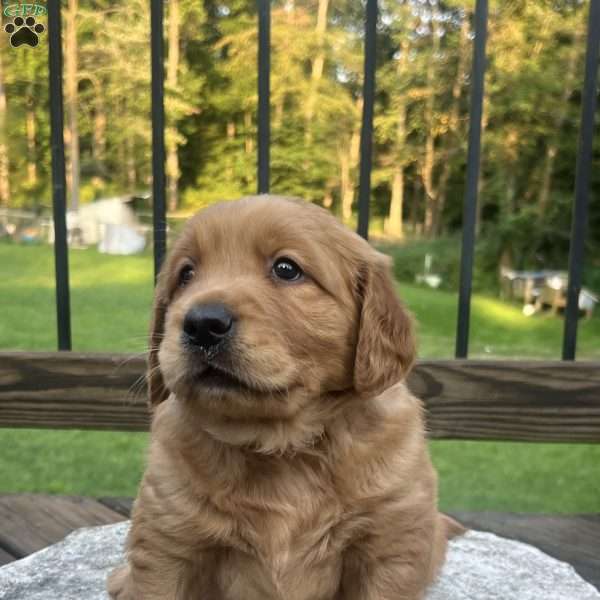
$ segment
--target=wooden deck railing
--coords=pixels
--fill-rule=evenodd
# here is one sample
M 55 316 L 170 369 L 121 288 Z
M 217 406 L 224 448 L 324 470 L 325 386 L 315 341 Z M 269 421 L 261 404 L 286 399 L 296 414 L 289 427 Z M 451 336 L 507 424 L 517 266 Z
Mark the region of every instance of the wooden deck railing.
M 447 360 L 419 362 L 409 377 L 409 387 L 425 402 L 429 435 L 435 439 L 500 440 L 539 442 L 600 442 L 600 362 Z M 147 430 L 149 423 L 144 386 L 145 359 L 137 355 L 117 354 L 67 353 L 0 353 L 0 427 L 66 428 L 135 431 Z

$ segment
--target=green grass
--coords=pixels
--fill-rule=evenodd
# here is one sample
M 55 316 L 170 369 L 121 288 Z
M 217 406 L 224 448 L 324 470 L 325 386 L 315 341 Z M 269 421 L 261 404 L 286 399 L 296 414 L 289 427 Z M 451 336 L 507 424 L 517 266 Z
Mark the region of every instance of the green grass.
M 493 297 L 474 294 L 472 300 L 469 354 L 471 358 L 517 358 L 560 359 L 564 323 L 563 319 L 547 312 L 530 317 L 522 315 L 522 305 L 505 302 Z M 457 293 L 429 289 L 402 282 L 398 286 L 399 293 L 416 317 L 419 343 L 419 357 L 424 358 L 453 358 L 457 312 Z M 600 360 L 600 318 L 597 313 L 593 319 L 580 319 L 578 331 L 577 358 L 585 360 Z
M 444 509 L 568 512 L 598 512 L 600 505 L 600 446 L 443 441 L 431 443 L 433 459 L 440 473 L 441 503 Z M 143 469 L 147 434 L 0 429 L 0 492 L 47 492 L 90 495 L 134 495 Z M 152 294 L 152 261 L 150 256 L 112 257 L 98 254 L 94 249 L 70 252 L 74 350 L 85 351 L 111 351 L 144 352 Z M 54 350 L 56 345 L 52 248 L 0 245 L 0 349 Z M 491 297 L 475 295 L 473 299 L 471 338 L 472 357 L 559 358 L 563 321 L 551 316 L 523 317 L 519 306 L 508 304 Z M 419 321 L 420 357 L 451 357 L 455 343 L 456 293 L 430 290 L 402 283 L 399 291 Z M 600 318 L 581 322 L 578 357 L 600 360 Z
M 525 444 L 481 442 L 438 442 L 431 443 L 432 457 L 440 475 L 440 503 L 443 509 L 527 511 L 534 512 L 597 513 L 600 507 L 600 446 L 577 445 Z M 99 496 L 135 496 L 144 464 L 147 434 L 67 431 L 21 430 L 0 430 L 0 492 L 44 492 Z
M 40 430 L 6 430 L 0 429 L 0 492 L 39 492 L 97 496 L 134 496 L 139 482 L 144 464 L 148 435 L 144 433 L 100 432 Z
M 73 349 L 79 351 L 115 351 L 144 352 L 152 297 L 152 258 L 148 255 L 125 257 L 103 255 L 91 250 L 73 250 L 69 253 Z M 0 244 L 0 261 L 2 277 L 0 283 L 0 348 L 39 351 L 56 349 L 56 329 L 53 252 L 49 246 L 21 246 Z

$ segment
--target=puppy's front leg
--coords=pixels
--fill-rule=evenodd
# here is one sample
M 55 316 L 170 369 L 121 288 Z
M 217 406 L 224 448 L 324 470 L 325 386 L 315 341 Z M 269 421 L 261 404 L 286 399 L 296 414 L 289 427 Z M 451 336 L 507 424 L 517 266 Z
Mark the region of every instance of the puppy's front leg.
M 132 588 L 133 584 L 130 575 L 130 569 L 128 564 L 124 564 L 114 569 L 109 575 L 107 581 L 107 590 L 111 600 L 135 600 L 134 590 Z
M 164 556 L 158 556 L 145 552 L 141 555 L 134 550 L 130 555 L 128 563 L 116 569 L 109 575 L 107 587 L 110 598 L 115 600 L 183 600 L 187 597 L 183 591 L 190 588 L 189 580 L 190 580 L 189 566 L 179 560 L 173 560 Z
M 398 556 L 375 561 L 355 555 L 347 561 L 341 587 L 335 600 L 422 600 L 426 585 L 416 565 L 405 562 L 405 558 Z
M 345 553 L 341 584 L 336 600 L 422 600 L 428 586 L 435 577 L 444 557 L 446 543 L 443 531 L 437 524 L 435 527 L 417 526 L 402 531 L 397 523 L 389 522 L 385 533 L 375 533 L 361 540 Z
M 221 599 L 214 585 L 215 562 L 215 554 L 213 550 L 194 551 L 194 545 L 177 540 L 152 527 L 147 521 L 143 523 L 136 522 L 135 514 L 128 540 L 127 564 L 117 568 L 108 576 L 107 587 L 111 600 L 217 600 Z
M 219 600 L 220 596 L 212 580 L 213 561 L 207 556 L 202 556 L 192 563 L 163 555 L 158 556 L 147 553 L 131 552 L 128 563 L 117 568 L 110 574 L 107 583 L 107 589 L 111 600 L 188 600 L 192 598 L 200 600 Z

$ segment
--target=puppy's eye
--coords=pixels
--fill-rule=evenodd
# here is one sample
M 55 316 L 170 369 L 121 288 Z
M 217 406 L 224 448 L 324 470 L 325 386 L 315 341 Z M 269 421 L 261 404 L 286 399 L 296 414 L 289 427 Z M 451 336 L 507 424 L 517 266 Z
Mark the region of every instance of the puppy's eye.
M 286 257 L 283 257 L 276 260 L 272 268 L 272 273 L 278 278 L 287 281 L 295 281 L 300 279 L 303 275 L 301 268 L 292 260 Z
M 180 287 L 184 287 L 194 278 L 195 274 L 195 268 L 191 265 L 185 265 L 181 270 L 179 276 L 178 283 Z

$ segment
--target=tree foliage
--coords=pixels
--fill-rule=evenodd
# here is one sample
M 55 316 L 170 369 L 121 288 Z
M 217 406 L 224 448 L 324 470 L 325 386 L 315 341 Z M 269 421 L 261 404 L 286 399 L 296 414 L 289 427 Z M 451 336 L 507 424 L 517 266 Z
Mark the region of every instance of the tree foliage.
M 513 263 L 531 262 L 538 251 L 550 255 L 558 248 L 562 261 L 566 252 L 575 169 L 588 2 L 569 0 L 535 2 L 494 0 L 490 7 L 479 224 L 481 233 L 523 241 L 501 246 L 511 251 Z M 380 0 L 372 213 L 385 221 L 385 233 L 398 238 L 406 233 L 436 237 L 460 228 L 466 161 L 474 1 L 447 0 Z M 257 19 L 255 2 L 247 0 L 171 0 L 165 5 L 167 145 L 170 209 L 188 211 L 217 200 L 256 191 Z M 271 189 L 277 193 L 297 195 L 329 207 L 347 221 L 353 222 L 358 181 L 364 5 L 346 0 L 272 0 L 271 125 Z M 149 3 L 141 0 L 80 0 L 75 20 L 77 37 L 77 124 L 79 148 L 72 149 L 66 130 L 67 152 L 78 151 L 82 203 L 110 194 L 149 190 L 151 182 Z M 6 38 L 1 41 L 0 158 L 8 155 L 8 185 L 0 189 L 0 201 L 10 206 L 49 207 L 51 199 L 46 37 L 37 48 L 10 48 Z M 594 200 L 591 209 L 591 241 L 600 242 L 600 208 Z M 600 169 L 594 169 L 593 199 L 600 193 Z

